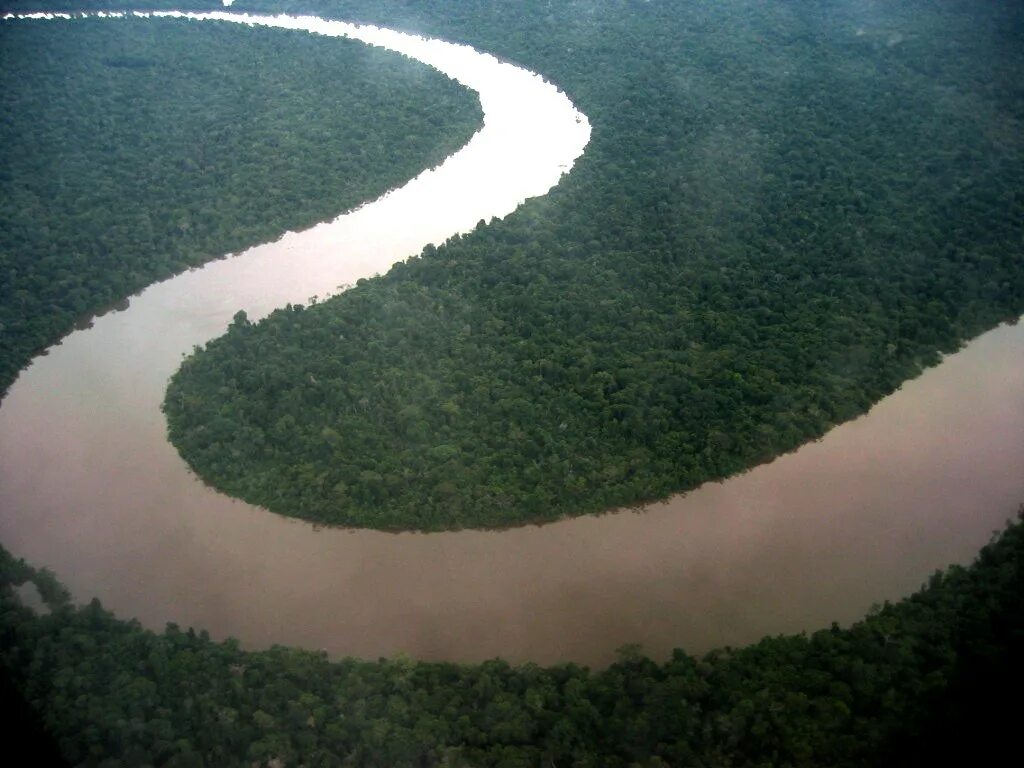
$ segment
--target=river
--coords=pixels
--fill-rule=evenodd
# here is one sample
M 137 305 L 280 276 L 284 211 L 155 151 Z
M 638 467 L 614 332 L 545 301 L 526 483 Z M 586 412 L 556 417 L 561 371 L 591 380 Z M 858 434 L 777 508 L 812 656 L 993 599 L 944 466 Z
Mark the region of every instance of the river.
M 198 483 L 166 439 L 160 404 L 167 380 L 189 349 L 223 332 L 238 308 L 255 320 L 280 305 L 325 295 L 489 218 L 509 214 L 523 199 L 546 193 L 584 150 L 591 128 L 565 95 L 539 77 L 464 47 L 315 19 L 263 19 L 220 13 L 192 17 L 308 29 L 387 45 L 437 67 L 480 93 L 486 123 L 463 150 L 401 188 L 336 220 L 156 284 L 131 300 L 127 310 L 99 317 L 91 328 L 73 333 L 22 373 L 0 410 L 0 539 L 13 553 L 54 571 L 80 600 L 97 596 L 119 615 L 158 629 L 168 621 L 238 638 L 248 647 L 288 644 L 369 658 L 405 653 L 417 658 L 474 661 L 500 655 L 512 661 L 606 663 L 619 645 L 636 641 L 657 658 L 678 646 L 693 652 L 856 619 L 875 602 L 905 595 L 947 562 L 966 562 L 1024 499 L 1024 327 L 1007 325 L 986 334 L 877 405 L 868 415 L 833 430 L 822 440 L 740 476 L 644 509 L 497 532 L 400 534 L 316 528 L 222 496 Z

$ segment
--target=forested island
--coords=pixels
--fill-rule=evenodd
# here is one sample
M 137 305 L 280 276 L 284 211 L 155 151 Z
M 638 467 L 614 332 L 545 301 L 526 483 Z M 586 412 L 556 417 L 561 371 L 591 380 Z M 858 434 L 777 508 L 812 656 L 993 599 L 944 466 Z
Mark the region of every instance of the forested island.
M 1022 8 L 1016 3 L 918 2 L 865 6 L 847 3 L 465 3 L 460 5 L 296 2 L 277 7 L 371 20 L 396 19 L 442 37 L 465 39 L 546 74 L 570 94 L 595 125 L 592 142 L 576 168 L 549 196 L 529 202 L 516 214 L 396 266 L 389 274 L 313 307 L 288 306 L 256 326 L 242 318 L 188 361 L 171 383 L 165 405 L 172 440 L 200 477 L 222 490 L 281 513 L 325 523 L 396 530 L 507 526 L 638 504 L 738 472 L 786 452 L 858 414 L 963 341 L 1024 311 L 1024 201 Z
M 440 161 L 464 144 L 480 126 L 481 110 L 476 97 L 429 67 L 357 42 L 319 38 L 305 33 L 153 19 L 110 21 L 79 19 L 72 21 L 2 23 L 0 27 L 0 267 L 0 392 L 4 392 L 30 358 L 93 314 L 115 305 L 155 280 L 329 218 L 377 196 Z

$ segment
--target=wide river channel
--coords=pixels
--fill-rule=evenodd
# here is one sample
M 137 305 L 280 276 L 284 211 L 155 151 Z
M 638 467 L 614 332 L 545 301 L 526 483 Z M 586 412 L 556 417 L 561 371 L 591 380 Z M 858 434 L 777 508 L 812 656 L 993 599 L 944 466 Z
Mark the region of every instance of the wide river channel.
M 618 646 L 636 641 L 657 658 L 678 646 L 691 652 L 855 620 L 875 603 L 909 594 L 940 566 L 968 561 L 1024 500 L 1024 324 L 992 330 L 877 405 L 868 415 L 833 430 L 824 439 L 735 478 L 647 508 L 497 532 L 402 534 L 316 528 L 222 496 L 198 483 L 166 439 L 160 404 L 168 379 L 190 348 L 222 333 L 240 307 L 254 320 L 283 304 L 323 296 L 493 216 L 505 216 L 526 198 L 546 193 L 584 152 L 590 125 L 562 93 L 539 77 L 461 46 L 313 19 L 258 19 L 223 13 L 183 20 L 253 22 L 352 37 L 401 51 L 434 66 L 480 93 L 486 124 L 463 150 L 402 188 L 334 221 L 156 284 L 131 300 L 128 310 L 104 316 L 36 359 L 21 376 L 0 408 L 0 541 L 17 555 L 54 571 L 79 600 L 97 596 L 117 614 L 160 630 L 169 621 L 240 639 L 248 647 L 288 644 L 368 658 L 405 653 L 417 658 L 474 661 L 501 655 L 512 661 L 606 663 Z M 44 23 L 10 18 L 0 23 Z

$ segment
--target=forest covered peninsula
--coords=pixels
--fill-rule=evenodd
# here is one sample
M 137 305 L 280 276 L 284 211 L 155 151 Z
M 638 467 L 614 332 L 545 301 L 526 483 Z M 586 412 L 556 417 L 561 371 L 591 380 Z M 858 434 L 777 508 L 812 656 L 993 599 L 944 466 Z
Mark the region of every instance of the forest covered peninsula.
M 185 26 L 176 20 L 79 20 L 5 23 L 0 28 L 0 232 L 0 392 L 4 392 L 31 357 L 97 313 L 112 307 L 156 280 L 335 216 L 402 183 L 461 147 L 479 127 L 481 114 L 477 98 L 434 70 L 354 41 L 320 39 L 305 33 L 211 24 Z
M 537 4 L 464 3 L 436 15 L 430 3 L 413 13 L 418 28 L 443 37 L 467 40 L 545 73 L 569 93 L 594 124 L 594 136 L 577 168 L 547 197 L 529 202 L 515 214 L 397 265 L 388 274 L 315 306 L 288 306 L 255 326 L 243 318 L 187 361 L 171 383 L 165 403 L 172 441 L 199 475 L 219 489 L 274 511 L 323 523 L 395 530 L 506 526 L 635 505 L 736 473 L 790 450 L 856 415 L 967 339 L 1024 311 L 1024 208 L 1019 185 L 1024 176 L 1021 8 L 1011 3 L 978 4 L 907 2 L 867 10 L 857 3 L 603 3 Z M 406 4 L 292 2 L 282 7 L 376 21 Z
M 1024 10 L 1017 2 L 698 2 L 431 0 L 236 0 L 235 10 L 313 12 L 465 41 L 541 72 L 564 88 L 594 123 L 594 139 L 577 167 L 550 196 L 416 257 L 332 300 L 285 308 L 259 324 L 239 315 L 227 334 L 190 357 L 169 388 L 166 407 L 175 444 L 207 482 L 280 513 L 333 524 L 400 530 L 506 526 L 592 512 L 663 496 L 769 459 L 857 414 L 963 341 L 1023 311 Z M 255 650 L 172 624 L 159 633 L 112 613 L 0 548 L 0 698 L 25 706 L 6 720 L 10 751 L 24 741 L 35 763 L 92 766 L 609 766 L 917 766 L 994 764 L 1013 747 L 1018 712 L 1010 705 L 1024 680 L 1024 509 L 969 564 L 938 571 L 910 598 L 875 606 L 862 620 L 695 655 L 682 648 L 659 660 L 630 645 L 605 669 L 558 665 L 330 659 L 322 652 L 283 647 Z M 478 128 L 479 104 L 464 89 L 401 58 L 285 32 L 127 21 L 117 29 L 80 20 L 0 28 L 0 375 L 6 388 L 35 353 L 147 283 L 357 205 L 449 155 Z M 123 7 L 220 8 L 215 2 L 7 2 L 0 9 Z

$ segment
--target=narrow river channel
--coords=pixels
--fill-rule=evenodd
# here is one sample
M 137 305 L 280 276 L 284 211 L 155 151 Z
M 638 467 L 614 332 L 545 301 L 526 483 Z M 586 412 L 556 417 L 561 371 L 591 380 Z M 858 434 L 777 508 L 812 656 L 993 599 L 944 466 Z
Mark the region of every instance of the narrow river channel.
M 160 404 L 168 378 L 192 346 L 220 334 L 240 307 L 254 320 L 283 304 L 325 295 L 491 217 L 508 215 L 525 198 L 546 193 L 584 150 L 591 128 L 565 95 L 539 77 L 462 46 L 313 19 L 261 18 L 219 13 L 190 17 L 304 29 L 386 45 L 434 66 L 480 93 L 486 125 L 462 151 L 401 189 L 332 222 L 159 283 L 131 299 L 128 310 L 104 316 L 36 359 L 17 381 L 0 410 L 0 542 L 35 565 L 50 567 L 80 600 L 97 596 L 119 615 L 158 629 L 169 621 L 239 638 L 247 647 L 288 644 L 369 658 L 405 653 L 417 658 L 474 661 L 499 655 L 514 661 L 605 663 L 619 645 L 636 641 L 657 657 L 678 646 L 693 651 L 853 620 L 875 602 L 908 594 L 939 566 L 968 560 L 1024 499 L 1024 325 L 1002 327 L 984 335 L 856 420 L 792 454 L 740 476 L 645 509 L 498 532 L 399 534 L 315 528 L 224 497 L 198 483 L 166 439 Z

